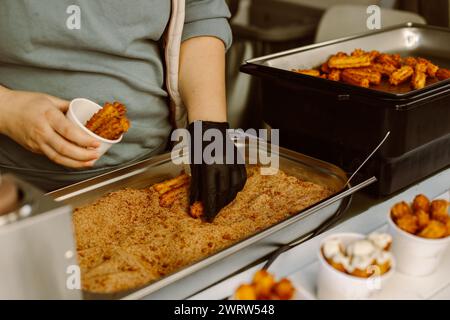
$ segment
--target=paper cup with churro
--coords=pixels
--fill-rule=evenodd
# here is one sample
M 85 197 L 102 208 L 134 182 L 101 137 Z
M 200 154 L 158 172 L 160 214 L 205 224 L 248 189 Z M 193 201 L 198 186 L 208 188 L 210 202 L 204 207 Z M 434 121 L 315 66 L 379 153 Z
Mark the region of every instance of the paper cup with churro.
M 341 233 L 332 235 L 326 238 L 321 242 L 320 249 L 318 253 L 319 267 L 317 282 L 317 298 L 322 299 L 332 300 L 337 299 L 341 300 L 346 299 L 367 299 L 374 293 L 382 289 L 394 272 L 395 268 L 395 262 L 392 256 L 388 251 L 391 244 L 391 238 L 381 234 L 367 237 L 365 235 L 354 233 Z M 377 239 L 374 243 L 373 239 Z
M 66 117 L 73 123 L 80 128 L 89 135 L 93 137 L 100 143 L 100 147 L 98 148 L 99 156 L 101 156 L 107 152 L 113 145 L 118 143 L 122 140 L 123 134 L 116 139 L 107 139 L 95 133 L 87 128 L 86 125 L 92 118 L 96 113 L 103 109 L 101 106 L 87 99 L 82 98 L 78 98 L 71 101 Z

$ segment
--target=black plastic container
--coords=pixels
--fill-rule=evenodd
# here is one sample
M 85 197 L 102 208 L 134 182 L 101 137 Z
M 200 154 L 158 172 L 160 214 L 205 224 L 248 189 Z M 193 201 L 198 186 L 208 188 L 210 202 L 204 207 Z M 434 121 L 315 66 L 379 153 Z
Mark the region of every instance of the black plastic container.
M 418 180 L 449 165 L 450 161 L 450 81 L 446 80 L 431 84 L 422 89 L 403 93 L 388 92 L 354 86 L 299 74 L 289 71 L 294 67 L 308 68 L 315 67 L 328 58 L 330 54 L 340 51 L 350 51 L 355 48 L 372 49 L 388 52 L 398 52 L 404 55 L 422 56 L 437 62 L 442 67 L 450 67 L 450 30 L 448 29 L 409 24 L 366 35 L 353 37 L 292 50 L 274 55 L 252 60 L 241 67 L 241 71 L 260 77 L 262 86 L 263 120 L 273 128 L 280 128 L 280 145 L 332 162 L 352 173 L 388 131 L 392 131 L 389 138 L 374 158 L 364 170 L 365 175 L 376 175 L 380 180 L 373 192 L 378 195 L 388 195 Z M 416 43 L 408 43 L 409 39 L 415 39 Z M 400 40 L 404 40 L 403 46 Z

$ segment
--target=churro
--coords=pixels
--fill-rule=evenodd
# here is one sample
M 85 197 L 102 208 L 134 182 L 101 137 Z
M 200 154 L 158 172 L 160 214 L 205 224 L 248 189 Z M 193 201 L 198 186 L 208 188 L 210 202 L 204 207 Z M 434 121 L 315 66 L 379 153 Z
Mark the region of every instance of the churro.
M 428 65 L 425 61 L 419 60 L 418 60 L 414 67 L 415 71 L 412 77 L 411 82 L 411 86 L 415 89 L 420 89 L 424 88 L 426 84 Z
M 366 67 L 371 65 L 371 56 L 368 54 L 362 54 L 364 55 L 354 56 L 334 56 L 330 58 L 328 62 L 328 66 L 331 68 L 342 69 L 351 68 Z
M 398 69 L 394 66 L 390 64 L 374 63 L 371 66 L 372 69 L 379 72 L 383 75 L 385 75 L 389 76 Z
M 329 74 L 332 70 L 328 65 L 328 63 L 326 62 L 322 64 L 321 67 L 321 71 L 326 74 Z
M 423 72 L 416 71 L 412 77 L 411 82 L 411 86 L 415 89 L 420 89 L 425 88 L 427 75 Z
M 194 218 L 199 218 L 203 216 L 204 214 L 204 208 L 202 202 L 198 201 L 197 201 L 193 203 L 190 208 L 190 215 Z
M 441 68 L 425 58 L 412 56 L 403 58 L 398 54 L 381 53 L 375 50 L 367 51 L 358 48 L 349 54 L 343 52 L 339 52 L 333 55 L 325 62 L 315 69 L 293 69 L 292 71 L 302 74 L 317 77 L 334 81 L 339 81 L 358 86 L 368 88 L 376 85 L 378 90 L 386 90 L 382 78 L 386 78 L 391 86 L 398 86 L 410 80 L 410 87 L 415 90 L 424 88 L 427 84 L 429 78 L 431 84 L 438 80 L 444 80 L 450 78 L 450 70 Z M 399 90 L 405 93 L 404 86 Z M 392 91 L 389 87 L 388 91 Z
M 380 84 L 381 80 L 381 73 L 375 70 L 365 67 L 367 68 L 355 68 L 347 69 L 345 70 L 347 74 L 358 76 L 362 78 L 367 78 L 371 84 Z
M 412 67 L 408 66 L 404 66 L 394 72 L 390 75 L 389 82 L 393 85 L 398 85 L 406 81 L 413 75 L 414 71 Z
M 448 69 L 440 68 L 436 73 L 436 77 L 440 80 L 445 80 L 450 78 L 450 70 Z
M 153 187 L 159 194 L 163 194 L 175 188 L 177 188 L 188 183 L 190 178 L 188 177 L 190 176 L 184 173 L 172 179 L 164 181 L 160 183 L 154 185 Z
M 396 54 L 381 54 L 377 57 L 376 61 L 382 64 L 388 64 L 392 65 L 397 68 L 399 68 L 401 65 L 401 59 L 400 55 Z
M 153 185 L 153 189 L 159 193 L 160 197 L 160 206 L 166 208 L 170 207 L 174 204 L 176 200 L 182 197 L 189 185 L 190 181 L 190 175 L 183 173 L 176 177 L 162 182 L 157 184 Z M 189 214 L 194 218 L 199 218 L 203 216 L 204 210 L 202 202 L 196 201 L 190 206 L 189 210 Z
M 91 117 L 92 118 L 86 122 L 86 128 L 98 135 L 106 139 L 112 140 L 116 140 L 123 134 L 129 130 L 130 126 L 130 121 L 126 117 L 127 110 L 125 106 L 119 102 L 109 103 L 107 102 L 102 109 L 101 109 Z
M 369 79 L 356 74 L 352 74 L 348 69 L 345 69 L 341 74 L 341 78 L 343 82 L 350 84 L 367 88 L 369 87 L 370 83 Z
M 332 69 L 329 74 L 328 73 L 327 79 L 335 81 L 340 81 L 341 75 L 341 71 L 337 69 Z
M 417 59 L 413 57 L 406 57 L 403 61 L 405 65 L 412 66 L 410 67 L 415 67 L 415 66 L 417 63 Z
M 303 69 L 305 70 L 299 69 L 294 69 L 293 71 L 297 73 L 298 73 L 302 74 L 316 77 L 320 77 L 320 71 L 313 69 Z
M 437 72 L 439 68 L 438 66 L 434 64 L 430 61 L 426 59 L 418 57 L 420 58 L 417 59 L 418 63 L 422 63 L 422 64 L 426 65 L 427 68 L 426 71 L 429 76 L 432 77 L 436 76 L 436 72 Z
M 160 206 L 165 208 L 170 207 L 174 204 L 173 203 L 185 193 L 185 189 L 188 187 L 188 184 L 177 187 L 165 193 L 160 196 Z

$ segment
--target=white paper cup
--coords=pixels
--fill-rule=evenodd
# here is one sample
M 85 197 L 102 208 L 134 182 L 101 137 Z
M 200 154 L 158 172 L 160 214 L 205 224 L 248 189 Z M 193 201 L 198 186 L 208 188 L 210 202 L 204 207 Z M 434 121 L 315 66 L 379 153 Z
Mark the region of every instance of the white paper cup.
M 123 134 L 116 140 L 109 140 L 97 135 L 88 129 L 87 129 L 85 125 L 88 120 L 98 111 L 103 108 L 101 106 L 87 99 L 82 98 L 78 98 L 71 101 L 66 117 L 73 123 L 79 127 L 85 132 L 100 142 L 100 146 L 98 149 L 99 157 L 106 153 L 113 145 L 118 143 L 122 140 Z
M 368 278 L 363 278 L 350 275 L 335 269 L 325 259 L 322 253 L 322 248 L 325 242 L 334 239 L 340 239 L 345 246 L 354 241 L 365 238 L 365 235 L 354 233 L 340 233 L 329 236 L 321 242 L 318 254 L 319 268 L 317 282 L 317 295 L 318 299 L 333 300 L 358 299 L 367 299 L 374 293 L 382 289 L 395 271 L 395 260 L 392 258 L 390 270 L 382 275 L 374 275 Z
M 398 271 L 405 274 L 413 276 L 425 276 L 434 272 L 439 265 L 444 254 L 450 243 L 450 237 L 439 239 L 429 239 L 420 237 L 409 233 L 399 228 L 392 219 L 390 212 L 387 217 L 389 228 L 389 232 L 393 238 L 392 251 L 396 258 Z

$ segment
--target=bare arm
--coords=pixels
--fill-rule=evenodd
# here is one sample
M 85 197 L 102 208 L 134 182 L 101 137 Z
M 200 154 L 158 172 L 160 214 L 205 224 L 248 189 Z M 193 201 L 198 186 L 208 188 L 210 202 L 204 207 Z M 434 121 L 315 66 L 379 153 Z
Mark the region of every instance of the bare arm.
M 179 85 L 181 97 L 188 111 L 189 122 L 200 120 L 220 122 L 227 122 L 225 83 L 225 47 L 222 41 L 217 38 L 204 36 L 192 38 L 185 41 L 181 44 L 179 79 Z

